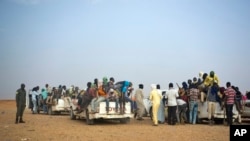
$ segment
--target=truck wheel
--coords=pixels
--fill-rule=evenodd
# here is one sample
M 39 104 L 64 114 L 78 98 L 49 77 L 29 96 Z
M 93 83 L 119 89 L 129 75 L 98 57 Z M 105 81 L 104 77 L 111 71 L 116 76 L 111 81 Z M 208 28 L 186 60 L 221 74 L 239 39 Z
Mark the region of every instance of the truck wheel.
M 89 119 L 89 111 L 90 110 L 86 109 L 86 121 L 88 125 L 93 125 L 94 123 L 94 119 Z
M 130 122 L 130 118 L 122 118 L 124 119 L 120 119 L 120 123 L 124 123 L 123 124 Z
M 76 115 L 74 115 L 74 113 L 73 109 L 70 109 L 70 119 L 72 120 L 76 120 Z
M 207 119 L 197 117 L 196 120 L 197 125 L 198 124 L 202 124 L 204 121 L 205 120 Z M 189 122 L 189 121 L 188 120 L 188 122 Z
M 226 119 L 223 119 L 223 125 L 227 126 L 227 122 Z
M 221 119 L 214 119 L 215 124 L 223 124 L 223 121 L 225 120 Z
M 52 107 L 50 107 L 52 106 L 48 107 L 48 113 L 49 115 L 53 115 L 55 113 L 52 111 Z

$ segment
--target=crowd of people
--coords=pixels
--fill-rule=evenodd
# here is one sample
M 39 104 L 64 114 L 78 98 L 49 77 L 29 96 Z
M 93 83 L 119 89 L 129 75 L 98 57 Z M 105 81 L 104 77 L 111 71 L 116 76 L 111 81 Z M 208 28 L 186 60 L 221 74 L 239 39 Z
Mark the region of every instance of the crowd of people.
M 118 113 L 119 110 L 122 115 L 122 113 L 124 113 L 125 106 L 125 102 L 128 101 L 131 103 L 131 112 L 133 112 L 135 104 L 129 96 L 132 91 L 132 83 L 128 81 L 122 81 L 115 83 L 115 79 L 111 76 L 108 81 L 107 77 L 103 77 L 103 79 L 102 80 L 94 79 L 94 82 L 88 82 L 87 85 L 87 89 L 85 90 L 81 90 L 81 91 L 78 95 L 74 95 L 73 98 L 77 98 L 78 100 L 78 113 L 79 113 L 85 110 L 88 106 L 89 105 L 91 106 L 91 110 L 90 113 L 97 113 L 97 108 L 101 101 L 106 103 L 106 113 L 109 114 L 110 109 L 109 102 L 112 101 L 116 102 L 115 106 L 115 112 Z M 120 110 L 117 108 L 120 107 Z
M 161 90 L 160 84 L 151 84 L 151 89 L 149 97 L 152 104 L 152 121 L 154 126 L 164 123 L 168 123 L 170 125 L 174 125 L 184 123 L 197 124 L 198 104 L 199 101 L 203 103 L 207 100 L 208 106 L 208 117 L 210 126 L 214 123 L 215 104 L 220 103 L 221 107 L 226 109 L 227 122 L 230 126 L 232 123 L 232 114 L 233 106 L 235 103 L 239 113 L 242 113 L 242 101 L 247 97 L 243 97 L 238 87 L 234 86 L 229 82 L 226 83 L 226 88 L 221 86 L 218 76 L 212 70 L 209 74 L 201 72 L 199 74 L 199 78 L 188 79 L 188 82 L 182 82 L 182 88 L 177 84 L 178 88 L 174 88 L 174 83 L 169 83 L 169 87 L 167 91 L 163 92 Z M 131 113 L 134 113 L 134 117 L 138 120 L 143 120 L 144 110 L 145 112 L 144 97 L 144 84 L 139 84 L 137 89 L 134 92 L 133 83 L 129 81 L 120 81 L 116 83 L 113 77 L 108 78 L 104 77 L 100 79 L 95 78 L 93 82 L 88 82 L 86 89 L 81 90 L 73 85 L 68 88 L 64 85 L 60 85 L 57 87 L 52 87 L 47 84 L 41 89 L 41 93 L 39 93 L 39 85 L 33 88 L 29 96 L 32 102 L 29 106 L 34 114 L 38 113 L 39 103 L 42 103 L 42 109 L 44 113 L 48 113 L 48 105 L 52 103 L 54 98 L 58 103 L 58 99 L 65 97 L 75 98 L 78 99 L 78 107 L 77 109 L 79 113 L 83 111 L 90 105 L 91 109 L 90 113 L 97 113 L 97 108 L 100 102 L 106 102 L 106 111 L 109 115 L 109 101 L 115 101 L 115 112 L 123 115 L 126 101 L 131 103 Z M 17 90 L 16 99 L 17 104 L 16 123 L 24 123 L 23 118 L 22 120 L 24 110 L 26 105 L 26 97 L 25 84 L 21 84 L 21 88 Z M 168 116 L 165 118 L 165 109 L 166 105 L 168 109 Z M 241 120 L 239 116 L 239 123 Z
M 161 118 L 159 111 L 163 111 L 161 105 L 160 107 L 160 102 L 166 100 L 166 104 L 168 108 L 168 116 L 166 122 L 170 125 L 174 125 L 177 123 L 185 123 L 196 124 L 197 120 L 198 111 L 199 107 L 198 106 L 198 102 L 205 103 L 203 102 L 207 101 L 208 118 L 210 126 L 214 124 L 214 117 L 216 104 L 220 103 L 221 109 L 225 108 L 227 120 L 227 125 L 232 125 L 233 117 L 233 107 L 235 103 L 238 114 L 239 112 L 237 119 L 240 124 L 241 122 L 241 116 L 243 105 L 244 100 L 246 100 L 246 96 L 241 93 L 238 87 L 231 84 L 231 82 L 227 82 L 225 87 L 221 86 L 219 82 L 219 78 L 213 70 L 209 74 L 201 72 L 199 74 L 199 78 L 194 77 L 193 79 L 188 79 L 188 82 L 183 82 L 181 88 L 177 83 L 178 89 L 175 89 L 173 83 L 169 83 L 169 88 L 163 98 L 161 93 L 157 92 L 157 85 L 153 84 L 151 86 L 152 90 L 150 94 L 150 98 L 152 102 L 153 106 L 153 125 L 156 126 L 160 123 L 162 123 Z

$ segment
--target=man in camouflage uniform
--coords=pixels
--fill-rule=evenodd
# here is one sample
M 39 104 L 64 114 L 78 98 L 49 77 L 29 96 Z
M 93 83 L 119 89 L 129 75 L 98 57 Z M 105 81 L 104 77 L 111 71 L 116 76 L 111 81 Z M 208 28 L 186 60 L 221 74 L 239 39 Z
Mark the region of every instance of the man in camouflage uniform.
M 16 119 L 15 123 L 18 124 L 18 122 L 21 123 L 25 123 L 22 118 L 23 117 L 23 113 L 26 106 L 26 95 L 25 84 L 21 84 L 21 88 L 16 91 L 16 107 L 17 105 Z

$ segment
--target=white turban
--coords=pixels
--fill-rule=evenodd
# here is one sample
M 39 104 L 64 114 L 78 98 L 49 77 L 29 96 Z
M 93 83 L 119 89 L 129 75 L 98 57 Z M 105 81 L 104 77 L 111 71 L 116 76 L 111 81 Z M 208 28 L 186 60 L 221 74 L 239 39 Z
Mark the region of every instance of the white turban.
M 98 79 L 98 86 L 102 86 L 103 85 L 103 81 L 100 79 Z
M 201 79 L 204 73 L 201 71 L 199 72 L 199 76 Z
M 151 90 L 156 89 L 156 84 L 151 84 L 151 89 L 153 89 Z

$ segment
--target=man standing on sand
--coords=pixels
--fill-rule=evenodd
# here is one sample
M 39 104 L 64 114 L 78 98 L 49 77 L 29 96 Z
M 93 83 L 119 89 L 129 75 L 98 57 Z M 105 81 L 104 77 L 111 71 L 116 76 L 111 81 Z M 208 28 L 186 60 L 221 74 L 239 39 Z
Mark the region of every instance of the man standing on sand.
M 152 104 L 153 112 L 152 110 L 153 114 L 153 126 L 158 126 L 158 118 L 157 116 L 160 104 L 160 102 L 162 98 L 162 96 L 158 94 L 158 92 L 156 88 L 156 85 L 155 84 L 151 84 L 151 89 L 153 90 L 151 90 L 149 99 L 151 100 Z
M 143 90 L 144 86 L 143 84 L 139 84 L 139 88 L 136 90 L 135 95 L 135 99 L 137 107 L 137 110 L 135 114 L 137 114 L 138 117 L 137 120 L 143 120 L 142 115 L 143 117 L 143 113 L 145 109 L 145 107 L 143 101 L 144 97 L 144 93 Z
M 163 98 L 162 93 L 162 91 L 160 89 L 160 84 L 157 84 L 156 87 L 157 90 L 159 95 L 161 96 L 160 105 L 158 111 L 158 116 L 157 114 L 158 119 L 158 123 L 163 124 L 165 123 L 165 106 L 162 99 Z
M 21 84 L 21 88 L 16 91 L 16 104 L 17 110 L 16 115 L 16 119 L 15 123 L 18 124 L 18 122 L 21 123 L 25 123 L 22 118 L 23 117 L 23 113 L 25 109 L 26 105 L 26 95 L 25 84 Z
M 196 84 L 192 84 L 190 88 L 188 96 L 189 98 L 189 123 L 192 124 L 196 124 L 196 119 L 198 112 L 198 100 L 200 96 L 200 92 L 197 85 Z
M 227 88 L 226 89 L 224 92 L 225 93 L 225 97 L 226 111 L 227 119 L 227 123 L 228 127 L 230 125 L 232 125 L 233 113 L 233 106 L 235 102 L 236 91 L 233 89 L 230 82 L 227 82 L 226 85 Z
M 168 100 L 168 124 L 171 125 L 175 125 L 176 123 L 176 118 L 177 102 L 177 97 L 179 97 L 178 91 L 179 90 L 175 89 L 174 90 L 173 83 L 169 83 L 169 89 L 166 93 L 166 97 Z

